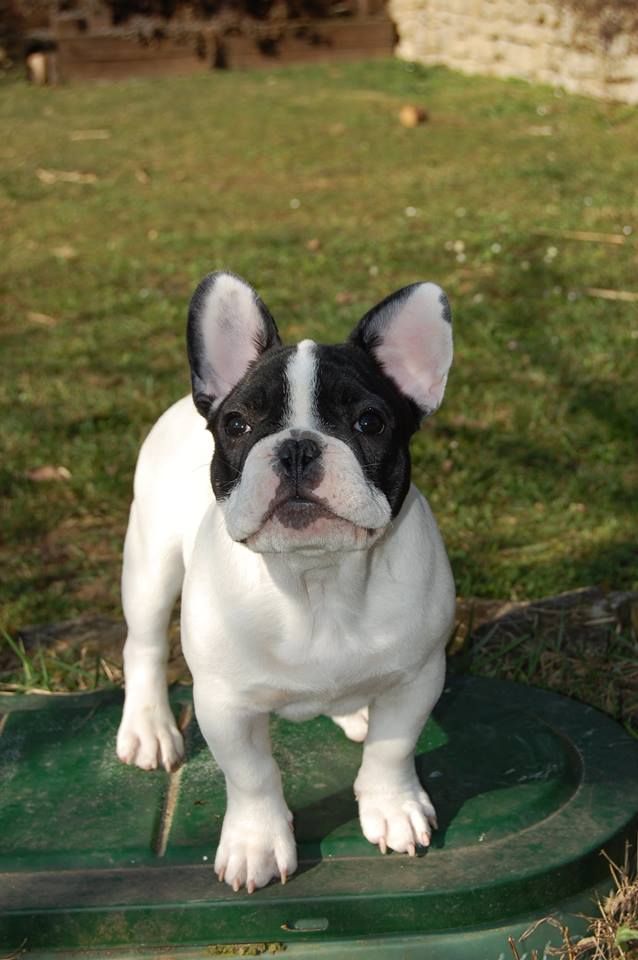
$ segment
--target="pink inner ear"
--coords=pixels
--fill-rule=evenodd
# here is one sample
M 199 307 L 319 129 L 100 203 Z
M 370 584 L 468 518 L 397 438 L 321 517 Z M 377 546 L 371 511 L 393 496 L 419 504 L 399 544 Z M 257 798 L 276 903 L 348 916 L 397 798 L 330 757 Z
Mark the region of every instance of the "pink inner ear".
M 207 350 L 210 350 L 209 356 L 213 358 L 208 368 L 206 380 L 212 396 L 218 401 L 224 398 L 242 378 L 250 365 L 258 357 L 258 352 L 249 334 L 245 339 L 240 336 L 218 331 L 210 331 L 206 336 Z
M 422 410 L 435 410 L 442 401 L 453 352 L 451 324 L 446 319 L 441 301 L 442 291 L 437 285 L 428 283 L 420 285 L 396 311 L 383 330 L 381 343 L 374 350 L 387 375 L 393 379 L 401 391 L 415 401 Z
M 228 394 L 244 375 L 252 362 L 257 359 L 259 352 L 257 344 L 262 326 L 262 320 L 251 289 L 237 278 L 229 275 L 220 277 L 212 288 L 205 303 L 201 325 L 206 361 L 205 379 L 207 391 L 219 401 Z

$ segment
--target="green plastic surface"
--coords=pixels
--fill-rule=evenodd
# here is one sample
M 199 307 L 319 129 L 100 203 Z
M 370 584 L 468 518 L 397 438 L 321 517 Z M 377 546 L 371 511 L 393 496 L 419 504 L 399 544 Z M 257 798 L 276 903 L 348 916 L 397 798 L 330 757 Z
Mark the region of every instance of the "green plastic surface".
M 360 833 L 352 787 L 362 750 L 325 717 L 300 725 L 273 719 L 273 742 L 295 823 L 301 868 L 285 887 L 276 883 L 252 895 L 236 894 L 217 880 L 211 867 L 224 808 L 223 780 L 192 718 L 187 727 L 188 762 L 176 774 L 147 773 L 118 764 L 113 748 L 121 710 L 120 694 L 1 700 L 5 713 L 0 748 L 0 953 L 15 949 L 25 940 L 32 951 L 83 949 L 189 947 L 249 941 L 283 943 L 298 953 L 306 943 L 311 956 L 336 956 L 338 942 L 353 950 L 362 937 L 370 955 L 420 956 L 410 950 L 427 942 L 429 957 L 462 956 L 463 943 L 484 941 L 486 958 L 502 934 L 504 955 L 507 932 L 570 902 L 585 910 L 592 890 L 609 879 L 601 848 L 617 857 L 638 826 L 638 744 L 599 712 L 552 694 L 511 684 L 462 677 L 451 681 L 419 743 L 416 767 L 437 808 L 440 826 L 430 850 L 415 859 L 393 853 L 383 857 Z M 176 692 L 173 706 L 184 722 L 193 716 L 188 689 Z

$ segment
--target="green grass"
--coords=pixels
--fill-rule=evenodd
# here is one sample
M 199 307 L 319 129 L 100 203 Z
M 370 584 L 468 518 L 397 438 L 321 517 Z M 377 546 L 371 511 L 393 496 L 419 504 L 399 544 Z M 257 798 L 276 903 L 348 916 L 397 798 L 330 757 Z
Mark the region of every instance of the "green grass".
M 198 279 L 212 268 L 229 267 L 257 287 L 287 338 L 341 339 L 370 306 L 402 284 L 433 278 L 448 290 L 456 319 L 456 359 L 444 406 L 414 441 L 414 478 L 431 500 L 446 539 L 460 594 L 509 598 L 536 597 L 598 582 L 623 590 L 637 585 L 638 304 L 597 299 L 582 292 L 590 287 L 635 291 L 638 224 L 638 114 L 635 109 L 558 95 L 547 88 L 426 70 L 392 61 L 47 89 L 7 80 L 0 87 L 1 216 L 3 224 L 0 417 L 2 623 L 9 635 L 22 626 L 89 613 L 118 614 L 119 559 L 137 447 L 154 418 L 188 387 L 183 335 L 187 302 Z M 405 101 L 425 105 L 431 121 L 412 131 L 398 124 L 397 112 Z M 627 234 L 623 246 L 566 239 L 564 230 Z M 30 471 L 46 465 L 66 467 L 71 478 L 45 481 L 29 478 Z M 93 174 L 92 182 L 47 182 L 47 172 Z M 77 139 L 94 130 L 107 131 L 105 139 Z

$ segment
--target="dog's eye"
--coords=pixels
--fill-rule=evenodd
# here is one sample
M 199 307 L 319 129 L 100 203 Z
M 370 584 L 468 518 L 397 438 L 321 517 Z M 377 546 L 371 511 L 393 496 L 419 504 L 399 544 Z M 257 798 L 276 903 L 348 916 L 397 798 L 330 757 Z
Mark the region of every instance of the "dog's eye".
M 379 435 L 385 430 L 385 423 L 381 415 L 372 408 L 363 412 L 354 425 L 354 429 L 358 432 L 368 435 Z
M 228 414 L 224 421 L 224 430 L 229 437 L 236 438 L 240 437 L 251 431 L 251 426 L 241 414 L 234 412 Z

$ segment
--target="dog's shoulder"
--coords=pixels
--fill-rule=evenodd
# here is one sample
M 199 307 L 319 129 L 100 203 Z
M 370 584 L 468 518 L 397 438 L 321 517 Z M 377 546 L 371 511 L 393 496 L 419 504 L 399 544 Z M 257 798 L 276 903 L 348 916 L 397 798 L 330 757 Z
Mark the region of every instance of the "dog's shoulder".
M 153 426 L 142 445 L 135 472 L 134 495 L 138 510 L 148 514 L 148 523 L 154 527 L 175 528 L 175 534 L 184 542 L 192 539 L 207 508 L 214 500 L 210 484 L 210 463 L 214 448 L 213 436 L 207 431 L 190 395 L 179 400 L 166 410 Z
M 206 475 L 214 447 L 212 436 L 207 430 L 192 401 L 192 397 L 188 395 L 177 401 L 164 412 L 151 428 L 142 445 L 137 463 L 135 480 L 136 494 L 144 493 L 162 477 L 174 474 L 187 475 L 202 464 L 206 465 Z

